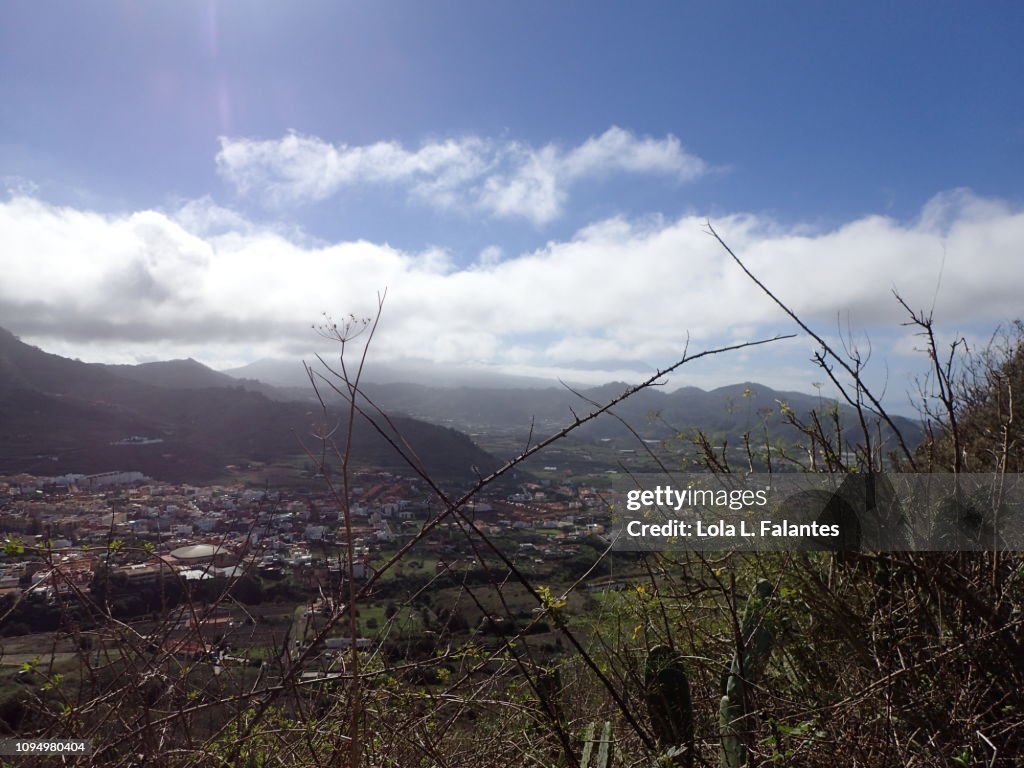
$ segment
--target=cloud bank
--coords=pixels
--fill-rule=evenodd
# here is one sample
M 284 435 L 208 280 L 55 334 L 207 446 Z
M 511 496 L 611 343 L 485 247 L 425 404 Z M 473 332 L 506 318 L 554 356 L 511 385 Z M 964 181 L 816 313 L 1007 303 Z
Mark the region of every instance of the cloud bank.
M 617 126 L 568 150 L 549 143 L 539 148 L 517 141 L 500 141 L 471 137 L 426 143 L 411 151 L 395 141 L 356 146 L 329 143 L 321 139 L 292 133 L 280 139 L 266 140 L 222 137 L 216 161 L 219 174 L 239 192 L 273 205 L 290 205 L 323 200 L 349 186 L 376 184 L 404 187 L 412 200 L 437 208 L 475 212 L 506 219 L 525 219 L 541 226 L 561 216 L 572 186 L 580 181 L 618 174 L 655 175 L 683 182 L 695 179 L 707 171 L 707 163 L 686 151 L 674 135 L 660 139 L 638 136 Z
M 307 351 L 317 346 L 311 326 L 324 310 L 338 317 L 372 313 L 377 293 L 387 287 L 388 297 L 374 353 L 381 360 L 424 358 L 439 364 L 475 364 L 534 374 L 547 370 L 582 380 L 640 366 L 665 364 L 678 356 L 688 335 L 698 346 L 793 331 L 791 322 L 757 290 L 706 232 L 704 217 L 686 216 L 672 220 L 605 220 L 532 252 L 485 259 L 458 269 L 449 254 L 438 250 L 407 252 L 369 241 L 310 244 L 201 199 L 172 212 L 149 210 L 115 216 L 53 205 L 21 194 L 0 204 L 1 242 L 0 323 L 29 340 L 90 359 L 120 361 L 191 355 L 220 366 Z M 1024 236 L 1024 210 L 956 190 L 936 197 L 910 223 L 869 215 L 824 232 L 786 226 L 760 216 L 739 213 L 715 219 L 715 227 L 758 276 L 803 317 L 830 331 L 839 319 L 859 329 L 894 328 L 904 319 L 890 292 L 896 287 L 913 308 L 935 307 L 936 317 L 947 326 L 995 323 L 1020 316 L 1024 279 L 1019 263 Z

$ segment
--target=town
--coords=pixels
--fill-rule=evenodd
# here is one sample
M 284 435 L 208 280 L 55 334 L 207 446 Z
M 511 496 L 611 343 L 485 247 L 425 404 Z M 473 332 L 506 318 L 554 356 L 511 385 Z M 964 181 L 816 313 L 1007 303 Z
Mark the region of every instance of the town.
M 518 570 L 546 583 L 569 583 L 585 575 L 599 585 L 609 572 L 602 560 L 612 500 L 610 492 L 568 482 L 524 482 L 514 493 L 483 495 L 464 507 L 461 516 L 434 520 L 444 509 L 421 480 L 390 472 L 366 470 L 353 474 L 346 522 L 345 500 L 327 490 L 256 488 L 239 483 L 207 486 L 159 482 L 133 471 L 41 477 L 22 475 L 0 478 L 0 532 L 6 544 L 0 566 L 0 598 L 4 613 L 2 664 L 21 665 L 39 646 L 51 647 L 68 662 L 81 647 L 111 650 L 124 640 L 99 621 L 105 615 L 132 625 L 142 637 L 158 636 L 163 651 L 184 661 L 224 657 L 255 663 L 279 654 L 287 637 L 291 652 L 315 651 L 302 657 L 314 669 L 328 669 L 338 649 L 352 645 L 349 621 L 339 620 L 351 587 L 367 592 L 356 603 L 360 646 L 386 641 L 397 654 L 408 656 L 408 641 L 438 634 L 498 637 L 530 624 L 536 604 L 512 585 L 503 590 L 515 613 L 503 610 L 490 589 L 471 600 L 464 595 L 466 585 L 491 585 L 507 576 L 493 571 L 478 549 L 480 535 L 497 544 Z M 416 544 L 384 574 L 377 572 L 414 540 Z M 530 632 L 550 631 L 542 621 Z

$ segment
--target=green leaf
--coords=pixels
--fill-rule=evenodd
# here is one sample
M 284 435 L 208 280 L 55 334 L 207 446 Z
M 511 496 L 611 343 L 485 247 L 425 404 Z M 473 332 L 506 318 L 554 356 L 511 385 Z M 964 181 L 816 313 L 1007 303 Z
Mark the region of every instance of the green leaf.
M 24 554 L 25 549 L 20 539 L 16 537 L 10 537 L 5 540 L 4 547 L 4 554 L 8 556 L 12 557 Z

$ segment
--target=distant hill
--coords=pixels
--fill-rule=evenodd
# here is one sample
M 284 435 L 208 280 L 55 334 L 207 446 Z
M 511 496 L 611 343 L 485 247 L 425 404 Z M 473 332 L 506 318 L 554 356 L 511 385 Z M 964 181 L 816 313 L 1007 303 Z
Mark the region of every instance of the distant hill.
M 0 328 L 0 474 L 24 471 L 49 475 L 70 472 L 97 472 L 117 469 L 142 471 L 156 478 L 201 482 L 221 475 L 226 464 L 249 460 L 265 461 L 301 453 L 300 439 L 309 445 L 324 413 L 307 402 L 271 400 L 265 392 L 274 389 L 257 382 L 240 382 L 190 360 L 132 366 L 88 364 L 44 352 Z M 496 466 L 496 460 L 459 432 L 398 415 L 392 420 L 395 428 L 411 444 L 432 474 L 443 479 L 467 479 Z M 383 468 L 401 466 L 401 460 L 385 440 L 364 423 L 357 421 L 354 433 L 356 459 Z M 342 413 L 329 413 L 330 428 L 343 424 Z M 146 442 L 126 440 L 132 437 L 146 438 Z
M 187 359 L 130 366 L 89 364 L 42 352 L 0 328 L 0 473 L 26 471 L 41 474 L 137 469 L 159 478 L 203 481 L 220 475 L 226 464 L 249 460 L 264 461 L 300 453 L 300 436 L 307 444 L 323 415 L 308 386 L 280 387 L 251 378 L 239 379 Z M 571 422 L 573 412 L 584 413 L 621 395 L 629 385 L 617 382 L 571 392 L 564 387 L 510 386 L 440 386 L 421 383 L 367 383 L 364 390 L 391 416 L 393 424 L 412 445 L 435 477 L 468 478 L 495 466 L 497 460 L 476 446 L 463 432 L 512 435 L 547 434 Z M 712 390 L 687 387 L 668 392 L 658 388 L 644 390 L 615 408 L 615 413 L 643 438 L 660 440 L 700 431 L 738 446 L 745 432 L 762 440 L 766 430 L 772 441 L 798 438 L 781 416 L 782 402 L 803 420 L 813 408 L 820 412 L 835 405 L 833 401 L 804 393 L 778 391 L 749 381 Z M 394 450 L 366 425 L 356 422 L 356 453 L 360 459 L 383 468 L 400 466 Z M 631 436 L 628 428 L 612 416 L 604 416 L 575 433 L 583 441 Z M 920 430 L 912 420 L 893 417 L 911 448 L 920 441 Z M 853 435 L 858 428 L 853 410 L 844 404 L 838 408 L 843 429 Z M 883 437 L 893 446 L 892 434 L 883 428 Z M 341 422 L 337 413 L 331 415 L 332 428 Z M 138 436 L 148 441 L 125 441 Z
M 588 400 L 602 405 L 621 395 L 629 386 L 621 381 L 577 390 L 578 396 L 563 386 L 521 387 L 506 381 L 500 386 L 438 386 L 409 376 L 415 383 L 380 383 L 370 380 L 363 388 L 382 409 L 472 433 L 495 432 L 526 433 L 532 425 L 536 434 L 549 433 L 571 421 L 573 411 L 581 414 L 593 409 Z M 746 432 L 762 440 L 766 429 L 772 441 L 799 437 L 780 415 L 783 402 L 803 421 L 814 408 L 820 413 L 836 405 L 835 400 L 799 392 L 776 390 L 754 382 L 743 382 L 707 391 L 696 387 L 683 387 L 669 392 L 655 387 L 640 392 L 614 409 L 642 438 L 661 440 L 700 430 L 719 440 L 726 439 L 737 446 Z M 615 418 L 607 415 L 582 428 L 575 436 L 590 440 L 630 436 L 629 430 Z M 274 376 L 277 383 L 291 382 L 289 368 L 280 362 L 266 361 L 239 370 L 257 377 L 263 372 Z M 917 422 L 894 415 L 893 420 L 911 448 L 922 439 Z M 843 432 L 860 430 L 854 410 L 844 404 L 838 406 Z M 890 445 L 896 446 L 890 429 L 884 427 L 881 432 Z M 301 388 L 288 390 L 307 397 L 310 389 L 307 382 L 305 396 Z
M 261 393 L 270 399 L 283 401 L 308 399 L 304 393 L 294 393 L 254 379 L 232 376 L 214 370 L 191 358 L 181 360 L 162 361 L 133 365 L 109 365 L 105 367 L 122 377 L 145 384 L 184 389 L 203 389 L 213 387 L 241 387 L 249 391 Z
M 664 439 L 700 430 L 720 439 L 727 437 L 734 446 L 749 431 L 754 438 L 763 438 L 766 429 L 773 440 L 796 436 L 793 428 L 785 424 L 780 411 L 783 403 L 804 421 L 813 408 L 821 413 L 837 404 L 833 400 L 803 393 L 775 390 L 752 381 L 708 390 L 685 386 L 669 393 L 655 387 L 641 391 L 614 408 L 614 412 L 644 439 Z M 598 387 L 577 389 L 578 395 L 565 388 L 531 389 L 438 388 L 412 384 L 367 385 L 367 391 L 382 408 L 432 422 L 447 424 L 468 432 L 497 429 L 527 431 L 532 423 L 536 431 L 551 431 L 573 420 L 573 411 L 581 415 L 593 409 L 591 402 L 604 405 L 630 388 L 626 383 L 611 383 Z M 612 416 L 604 416 L 581 429 L 578 436 L 594 439 L 629 436 L 629 429 Z M 909 418 L 892 417 L 911 447 L 920 441 L 920 427 Z M 855 411 L 845 404 L 838 406 L 843 430 L 859 429 Z M 883 429 L 883 436 L 892 438 L 889 429 Z

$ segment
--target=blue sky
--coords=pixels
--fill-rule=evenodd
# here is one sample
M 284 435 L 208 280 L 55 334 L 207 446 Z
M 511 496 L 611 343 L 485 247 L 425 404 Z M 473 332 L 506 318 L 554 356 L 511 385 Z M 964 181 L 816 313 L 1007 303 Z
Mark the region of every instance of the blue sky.
M 669 362 L 688 330 L 694 343 L 709 344 L 792 330 L 783 317 L 743 285 L 701 229 L 707 217 L 826 334 L 845 324 L 870 338 L 880 375 L 901 391 L 917 363 L 887 292 L 893 285 L 923 306 L 933 303 L 945 330 L 983 339 L 997 324 L 1020 315 L 1024 147 L 1023 7 L 1015 3 L 649 3 L 471 3 L 81 2 L 54 8 L 11 2 L 0 7 L 0 174 L 7 189 L 0 220 L 8 287 L 0 289 L 0 323 L 44 347 L 90 359 L 128 361 L 188 354 L 218 366 L 309 349 L 309 324 L 322 312 L 365 312 L 378 288 L 390 292 L 379 356 L 595 380 Z M 698 384 L 727 383 L 738 376 L 806 390 L 813 379 L 805 341 L 693 373 Z

